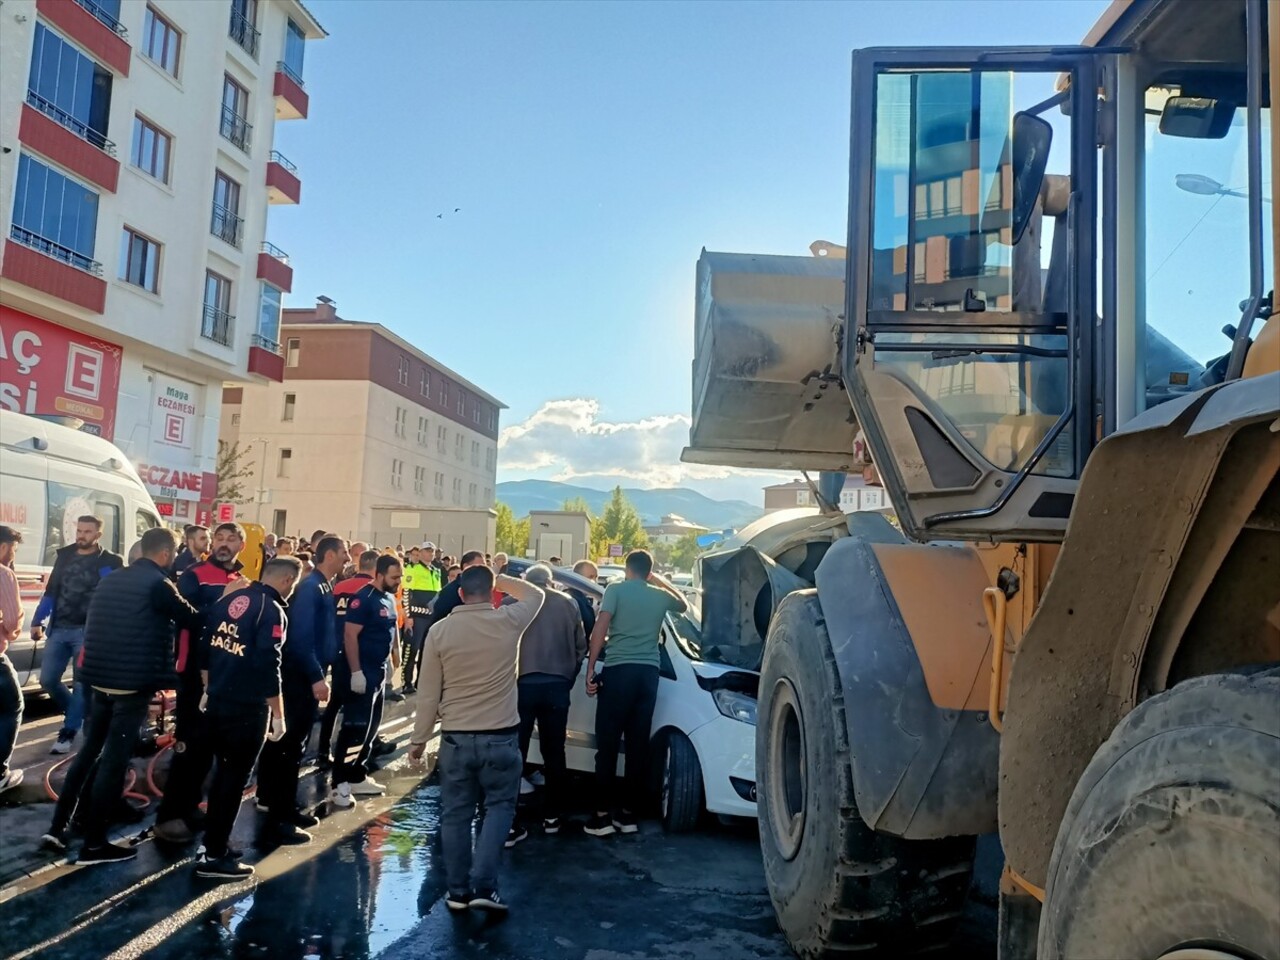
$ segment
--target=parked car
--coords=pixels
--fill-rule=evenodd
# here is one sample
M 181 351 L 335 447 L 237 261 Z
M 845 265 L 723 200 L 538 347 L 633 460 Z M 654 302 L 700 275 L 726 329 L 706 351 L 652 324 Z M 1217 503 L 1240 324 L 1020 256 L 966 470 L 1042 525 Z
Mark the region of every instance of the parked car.
M 124 557 L 144 531 L 160 525 L 158 510 L 132 465 L 118 448 L 102 438 L 47 420 L 0 410 L 0 522 L 19 530 L 23 536 L 15 569 L 27 618 L 22 633 L 7 649 L 23 689 L 37 688 L 44 645 L 31 640 L 30 624 L 58 549 L 72 541 L 78 515 L 93 514 L 103 520 L 101 547 Z
M 684 615 L 669 615 L 661 631 L 659 688 L 651 733 L 655 763 L 654 783 L 661 786 L 662 825 L 671 832 L 694 830 L 705 812 L 726 817 L 756 817 L 755 733 L 758 674 L 705 659 L 700 646 L 700 612 L 695 602 Z M 567 766 L 573 771 L 592 773 L 595 768 L 595 698 L 587 696 L 581 671 L 572 688 L 566 747 Z M 573 587 L 588 595 L 597 605 L 603 594 L 602 586 L 566 570 L 554 570 L 554 583 L 561 589 Z M 520 576 L 531 562 L 513 559 L 507 572 Z M 528 756 L 531 763 L 541 763 L 536 730 Z M 622 772 L 623 760 L 620 756 L 618 773 Z
M 597 566 L 597 581 L 600 587 L 605 587 L 611 582 L 624 579 L 626 570 L 624 565 L 618 564 L 603 564 Z

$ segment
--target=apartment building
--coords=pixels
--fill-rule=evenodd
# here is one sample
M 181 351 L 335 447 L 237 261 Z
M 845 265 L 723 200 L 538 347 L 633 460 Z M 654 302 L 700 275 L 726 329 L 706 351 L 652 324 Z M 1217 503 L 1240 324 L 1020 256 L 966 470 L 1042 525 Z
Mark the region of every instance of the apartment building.
M 868 485 L 861 475 L 847 475 L 839 500 L 839 508 L 846 513 L 869 510 L 880 511 L 892 510 L 892 506 L 883 487 Z M 784 483 L 764 487 L 764 508 L 766 513 L 799 507 L 816 507 L 817 503 L 807 483 L 802 478 Z
M 216 496 L 217 435 L 223 381 L 278 381 L 284 374 L 279 332 L 282 297 L 292 286 L 288 257 L 266 241 L 268 207 L 300 200 L 301 181 L 296 167 L 272 147 L 276 122 L 306 118 L 309 103 L 303 80 L 305 44 L 326 34 L 298 0 L 4 0 L 0 10 L 0 290 L 0 408 L 81 420 L 85 429 L 113 440 L 139 468 L 162 513 L 174 523 L 202 518 Z
M 239 506 L 239 515 L 279 534 L 310 534 L 319 528 L 380 545 L 432 541 L 454 556 L 471 549 L 494 550 L 494 503 L 499 415 L 506 405 L 380 324 L 343 320 L 331 299 L 320 297 L 314 309 L 284 309 L 282 331 L 285 347 L 284 380 L 229 387 L 223 392 L 222 438 L 244 452 L 241 465 L 253 472 L 244 485 L 253 502 Z

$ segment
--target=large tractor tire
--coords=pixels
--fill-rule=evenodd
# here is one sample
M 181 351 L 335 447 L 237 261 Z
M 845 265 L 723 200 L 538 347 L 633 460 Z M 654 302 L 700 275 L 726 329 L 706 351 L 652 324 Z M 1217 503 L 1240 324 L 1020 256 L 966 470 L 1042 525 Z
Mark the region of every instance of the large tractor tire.
M 1053 850 L 1039 937 L 1040 960 L 1088 957 L 1160 958 L 1185 948 L 1203 955 L 1249 958 L 1280 957 L 1280 669 L 1251 675 L 1213 675 L 1189 680 L 1143 703 L 1125 718 L 1093 758 L 1074 790 Z
M 848 956 L 855 949 L 859 956 L 901 957 L 947 944 L 964 909 L 972 871 L 975 839 L 908 840 L 870 830 L 859 815 L 855 801 L 841 683 L 816 591 L 805 590 L 788 595 L 779 606 L 768 632 L 760 688 L 756 755 L 761 846 L 768 889 L 782 932 L 802 960 Z

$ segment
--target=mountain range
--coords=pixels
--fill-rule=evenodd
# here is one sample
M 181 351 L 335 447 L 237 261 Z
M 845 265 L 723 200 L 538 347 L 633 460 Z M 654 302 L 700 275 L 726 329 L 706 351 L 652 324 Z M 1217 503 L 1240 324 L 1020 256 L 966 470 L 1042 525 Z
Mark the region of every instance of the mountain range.
M 624 488 L 623 493 L 636 509 L 645 525 L 658 524 L 664 515 L 675 514 L 711 530 L 737 529 L 762 516 L 763 508 L 741 500 L 715 500 L 688 488 L 658 488 L 652 489 Z M 587 504 L 593 516 L 600 516 L 612 496 L 610 492 L 553 481 L 531 479 L 499 483 L 496 488 L 496 498 L 510 506 L 516 518 L 522 518 L 534 510 L 560 510 L 566 500 L 581 497 Z

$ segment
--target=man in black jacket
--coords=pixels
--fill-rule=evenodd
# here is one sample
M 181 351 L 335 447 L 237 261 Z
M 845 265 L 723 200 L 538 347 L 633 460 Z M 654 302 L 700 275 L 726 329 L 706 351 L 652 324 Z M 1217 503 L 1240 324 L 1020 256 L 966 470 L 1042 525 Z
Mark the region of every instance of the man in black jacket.
M 460 591 L 460 577 L 445 586 L 436 596 L 432 605 L 432 612 L 428 629 L 445 618 L 451 611 L 463 603 Z M 462 555 L 461 564 L 463 570 L 476 566 L 485 565 L 484 554 L 478 551 L 470 551 Z
M 227 846 L 245 787 L 266 738 L 277 743 L 287 732 L 281 693 L 281 649 L 286 640 L 288 623 L 284 607 L 301 574 L 301 563 L 294 557 L 280 557 L 265 563 L 260 581 L 218 601 L 209 612 L 202 663 L 206 692 L 202 707 L 207 712 L 210 743 L 218 766 L 210 789 L 205 829 L 205 853 L 196 863 L 196 876 L 219 880 L 240 880 L 254 875 L 254 867 L 241 863 Z M 275 838 L 283 842 L 302 843 L 312 839 L 305 831 L 295 828 L 287 839 L 283 834 Z
M 143 534 L 141 559 L 99 584 L 89 603 L 84 638 L 84 658 L 79 672 L 92 697 L 85 742 L 70 766 L 44 845 L 58 851 L 67 849 L 67 827 L 79 803 L 86 798 L 85 841 L 79 863 L 106 863 L 134 859 L 136 849 L 107 843 L 108 818 L 120 796 L 125 775 L 155 691 L 173 683 L 174 624 L 193 630 L 201 625 L 201 614 L 180 596 L 166 573 L 173 561 L 176 547 L 173 532 L 157 527 Z

